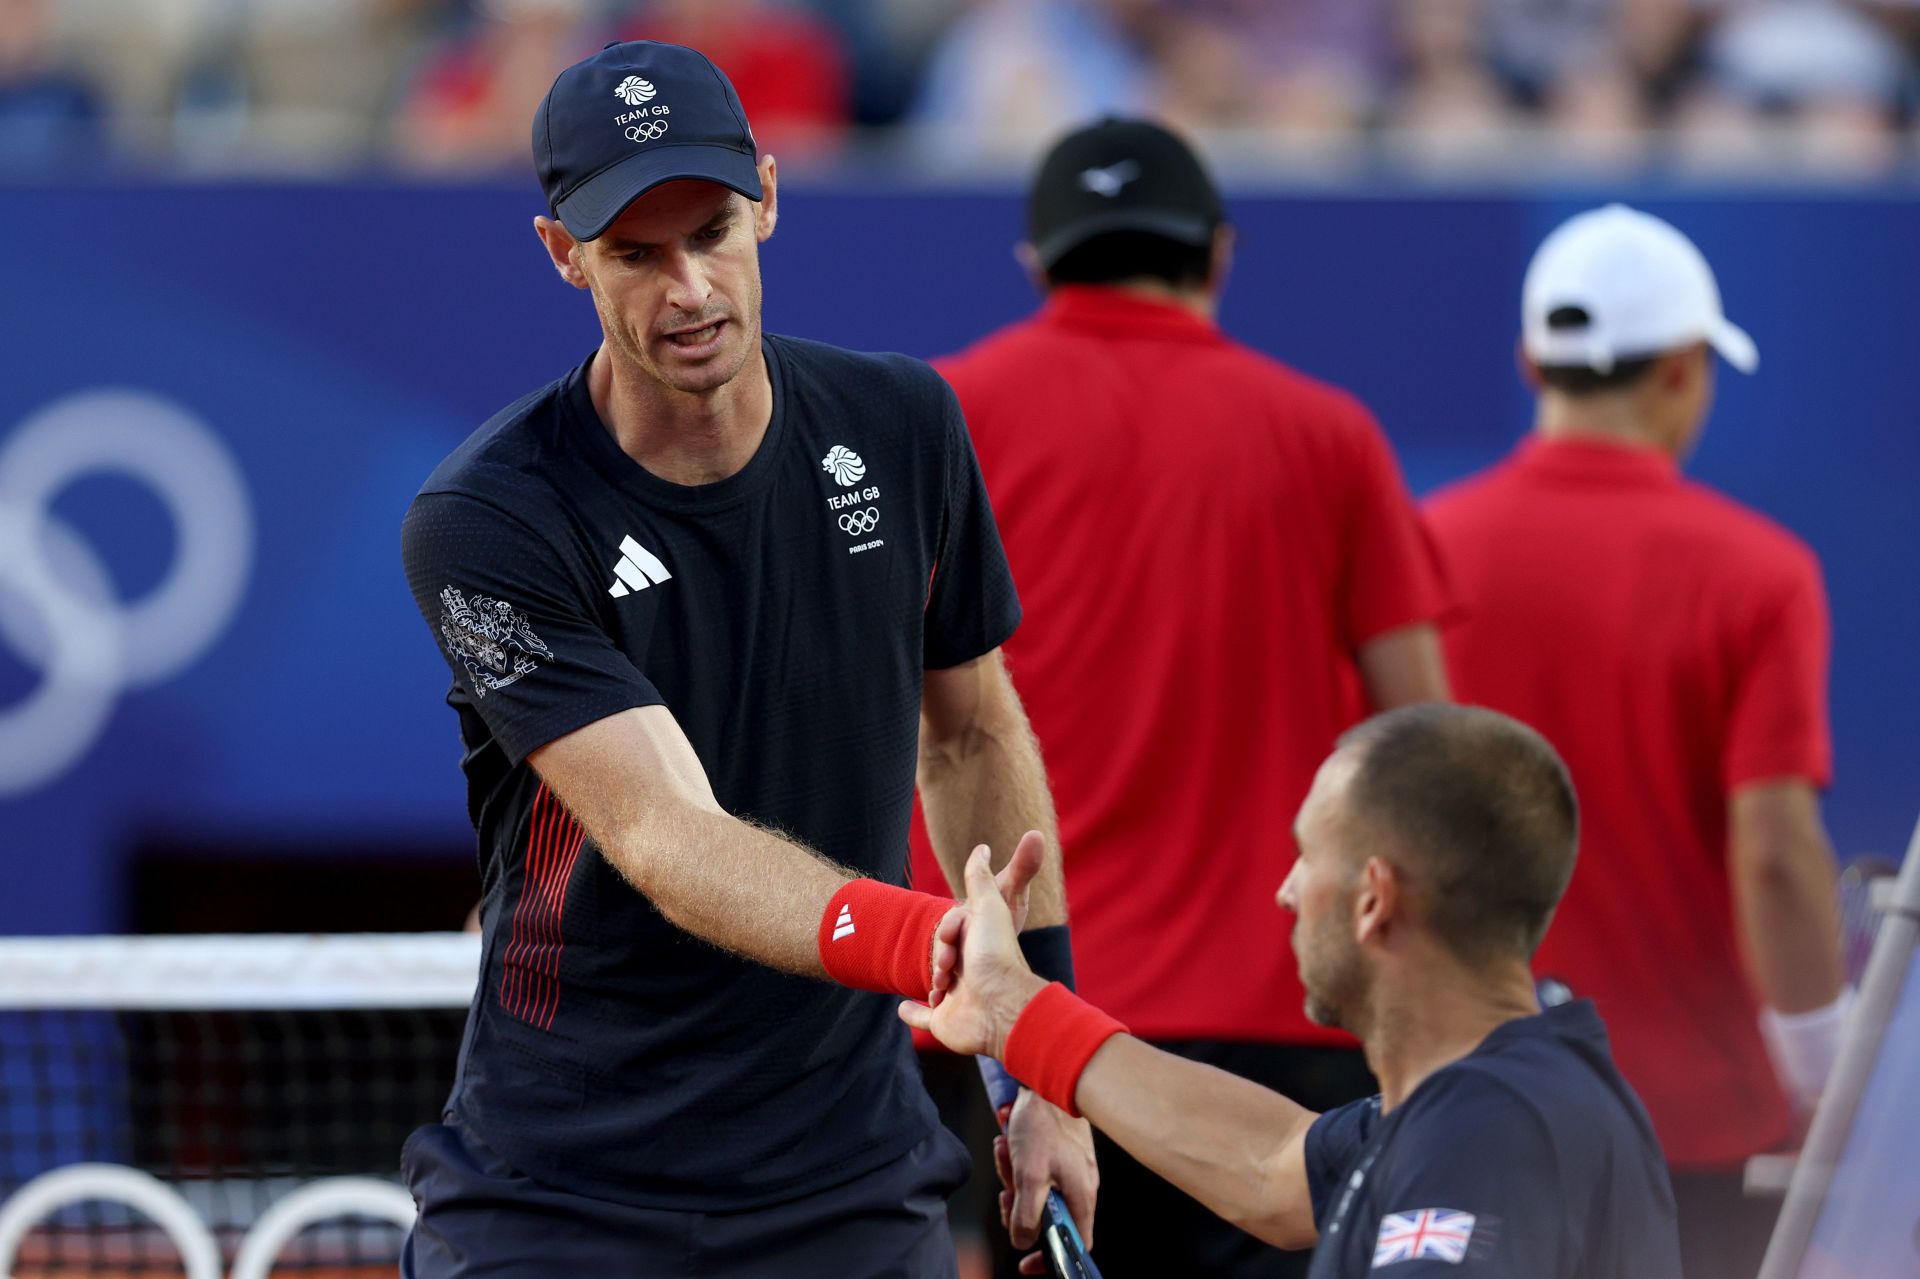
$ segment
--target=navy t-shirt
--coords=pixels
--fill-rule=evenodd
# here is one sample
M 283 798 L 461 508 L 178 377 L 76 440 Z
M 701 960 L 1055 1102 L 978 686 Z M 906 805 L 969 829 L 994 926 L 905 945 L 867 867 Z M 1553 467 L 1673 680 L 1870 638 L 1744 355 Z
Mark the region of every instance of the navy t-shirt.
M 525 759 L 541 745 L 624 709 L 664 703 L 682 726 L 726 811 L 787 834 L 874 879 L 904 883 L 923 670 L 957 665 L 995 649 L 1018 625 L 1019 607 L 958 405 L 946 384 L 925 363 L 768 335 L 764 342 L 774 401 L 766 436 L 745 468 L 718 483 L 683 487 L 654 476 L 624 454 L 597 416 L 582 367 L 502 411 L 430 476 L 405 518 L 402 553 L 413 594 L 451 668 L 483 878 L 483 967 L 449 1107 L 519 1170 L 561 1188 L 643 1206 L 704 1211 L 752 1207 L 863 1174 L 915 1146 L 936 1123 L 891 998 L 779 972 L 717 949 L 670 924 L 596 852 Z
M 1495 1276 L 1514 1279 L 1680 1279 L 1674 1200 L 1663 1157 L 1644 1109 L 1613 1065 L 1604 1027 L 1591 1002 L 1579 1001 L 1499 1026 L 1474 1052 L 1428 1077 L 1392 1113 L 1382 1116 L 1377 1096 L 1321 1115 L 1306 1137 L 1305 1156 L 1319 1238 L 1309 1279 L 1348 1279 L 1382 1270 L 1393 1278 Z

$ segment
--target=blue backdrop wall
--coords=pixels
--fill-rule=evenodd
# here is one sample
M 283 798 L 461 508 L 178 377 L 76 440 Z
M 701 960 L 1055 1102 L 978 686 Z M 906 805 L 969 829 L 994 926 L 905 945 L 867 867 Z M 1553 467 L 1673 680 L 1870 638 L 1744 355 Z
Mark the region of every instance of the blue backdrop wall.
M 123 926 L 127 850 L 153 838 L 254 846 L 270 857 L 275 841 L 461 846 L 467 838 L 446 672 L 408 598 L 397 561 L 397 522 L 417 484 L 447 450 L 496 408 L 577 363 L 597 339 L 590 305 L 553 276 L 529 227 L 538 204 L 530 189 L 296 186 L 43 189 L 0 191 L 0 933 L 90 931 Z M 1920 711 L 1910 667 L 1920 610 L 1912 566 L 1920 515 L 1907 491 L 1920 469 L 1920 329 L 1911 295 L 1920 274 L 1920 200 L 1641 192 L 1633 201 L 1674 220 L 1701 242 L 1720 274 L 1731 314 L 1757 337 L 1764 363 L 1754 379 L 1728 373 L 1692 473 L 1769 512 L 1811 542 L 1825 562 L 1835 618 L 1834 722 L 1839 756 L 1828 812 L 1842 853 L 1899 852 L 1919 801 L 1908 734 Z M 1492 462 L 1523 432 L 1529 405 L 1513 369 L 1516 299 L 1527 255 L 1552 224 L 1600 197 L 1373 193 L 1234 199 L 1242 243 L 1223 321 L 1242 340 L 1357 391 L 1381 416 L 1417 492 Z M 1015 195 L 800 188 L 787 191 L 778 235 L 764 250 L 768 326 L 846 345 L 933 356 L 1027 311 L 1032 295 L 1009 254 L 1021 224 Z M 125 430 L 181 443 L 120 470 L 90 465 Z M 80 651 L 89 629 L 123 646 L 119 655 Z M 184 535 L 167 493 L 194 518 Z

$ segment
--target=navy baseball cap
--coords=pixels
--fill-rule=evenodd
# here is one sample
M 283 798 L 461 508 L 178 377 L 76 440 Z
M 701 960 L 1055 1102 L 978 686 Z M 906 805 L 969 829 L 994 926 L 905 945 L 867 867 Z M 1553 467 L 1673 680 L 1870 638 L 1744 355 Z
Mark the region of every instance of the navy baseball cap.
M 1109 117 L 1073 132 L 1058 141 L 1044 159 L 1031 187 L 1028 209 L 1029 239 L 1043 265 L 1050 268 L 1074 248 L 1097 236 L 1120 231 L 1148 233 L 1195 247 L 1206 247 L 1225 218 L 1219 193 L 1197 154 L 1173 132 L 1150 121 Z
M 763 199 L 755 142 L 734 87 L 708 58 L 691 48 L 654 41 L 616 42 L 560 73 L 534 115 L 532 139 L 536 166 L 551 212 L 578 241 L 596 240 L 636 198 L 664 182 L 691 178 L 718 183 L 756 201 Z

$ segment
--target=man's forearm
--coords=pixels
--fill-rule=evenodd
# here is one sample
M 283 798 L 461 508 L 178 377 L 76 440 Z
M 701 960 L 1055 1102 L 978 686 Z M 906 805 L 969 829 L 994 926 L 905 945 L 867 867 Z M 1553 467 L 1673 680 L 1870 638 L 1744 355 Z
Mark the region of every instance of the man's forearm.
M 1047 839 L 1047 859 L 1033 885 L 1027 927 L 1034 928 L 1067 922 L 1056 818 L 1038 745 L 1016 700 L 1011 708 L 1000 706 L 944 740 L 922 735 L 919 771 L 919 792 L 931 844 L 951 888 L 960 895 L 966 858 L 972 847 L 985 842 L 992 850 L 996 869 L 1003 865 L 1025 831 L 1038 829 Z
M 534 752 L 528 759 L 612 866 L 672 922 L 721 948 L 785 971 L 814 976 L 826 975 L 819 949 L 819 927 L 830 900 L 853 875 L 810 849 L 727 814 L 717 802 L 691 745 L 663 706 L 626 711 L 582 728 Z
M 1735 794 L 1730 806 L 1730 867 L 1732 892 L 1742 950 L 1763 1001 L 1782 1012 L 1797 1013 L 1830 1005 L 1844 984 L 1839 952 L 1833 857 L 1824 833 L 1811 787 L 1797 782 L 1750 786 Z
M 656 816 L 601 846 L 610 863 L 673 924 L 725 950 L 787 972 L 826 978 L 819 950 L 819 922 L 833 896 L 854 875 L 813 850 L 722 812 L 690 809 Z
M 1743 950 L 1763 1002 L 1783 1012 L 1794 1013 L 1826 1006 L 1837 997 L 1844 980 L 1839 958 L 1832 883 L 1795 865 L 1783 866 L 1771 857 L 1764 866 L 1757 860 L 1745 863 L 1745 873 L 1736 873 L 1734 894 Z M 1788 855 L 1784 860 L 1797 864 L 1802 858 Z
M 1231 1223 L 1278 1247 L 1309 1247 L 1315 1237 L 1305 1178 L 1303 1140 L 1316 1114 L 1270 1090 L 1226 1072 L 1167 1053 L 1129 1036 L 1115 1035 L 1100 1048 L 1082 1073 L 1074 1099 L 1081 1113 L 1146 1166 Z

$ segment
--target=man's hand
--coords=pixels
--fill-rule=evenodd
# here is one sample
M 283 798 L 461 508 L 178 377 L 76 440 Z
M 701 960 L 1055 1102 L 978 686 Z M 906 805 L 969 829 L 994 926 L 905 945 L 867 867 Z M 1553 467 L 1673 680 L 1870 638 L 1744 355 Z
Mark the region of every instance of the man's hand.
M 1044 863 L 1045 839 L 1041 832 L 1032 829 L 1023 835 L 1012 856 L 994 879 L 1000 897 L 1007 907 L 1016 936 L 1023 927 L 1029 912 L 1030 887 Z M 966 906 L 957 904 L 942 921 L 936 933 L 932 957 L 933 977 L 930 1005 L 938 1006 L 959 975 L 962 964 L 962 943 L 965 931 Z M 987 845 L 979 845 L 972 851 L 975 856 L 991 856 Z
M 1003 892 L 1002 879 L 1015 899 L 1023 902 L 1026 887 L 1038 865 L 1041 839 L 1031 834 L 1023 840 L 998 881 L 991 870 L 987 846 L 975 847 L 965 867 L 966 902 L 943 920 L 936 934 L 936 1006 L 905 1001 L 898 1014 L 908 1025 L 929 1031 L 953 1052 L 1001 1057 L 1008 1032 L 1027 1002 L 1047 984 L 1028 969 L 1020 951 L 1013 916 Z
M 1085 1120 L 1074 1118 L 1023 1087 L 1005 1123 L 1007 1135 L 995 1139 L 995 1161 L 1004 1188 L 1000 1196 L 1001 1215 L 1014 1247 L 1023 1250 L 1036 1247 L 1049 1189 L 1057 1186 L 1087 1248 L 1093 1247 L 1094 1210 L 1098 1184 L 1091 1125 Z M 1047 1273 L 1044 1255 L 1036 1251 L 1021 1259 L 1020 1273 L 1035 1275 Z

